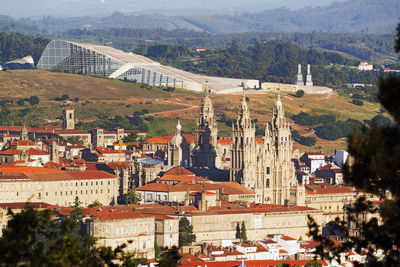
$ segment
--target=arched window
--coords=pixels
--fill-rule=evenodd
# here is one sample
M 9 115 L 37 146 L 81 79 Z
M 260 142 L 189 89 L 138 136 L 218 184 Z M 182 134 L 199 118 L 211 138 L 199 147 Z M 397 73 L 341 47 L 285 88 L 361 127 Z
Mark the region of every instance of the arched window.
M 267 167 L 266 172 L 268 174 L 270 174 L 270 167 Z
M 270 186 L 270 180 L 268 179 L 266 179 L 266 188 L 269 188 Z

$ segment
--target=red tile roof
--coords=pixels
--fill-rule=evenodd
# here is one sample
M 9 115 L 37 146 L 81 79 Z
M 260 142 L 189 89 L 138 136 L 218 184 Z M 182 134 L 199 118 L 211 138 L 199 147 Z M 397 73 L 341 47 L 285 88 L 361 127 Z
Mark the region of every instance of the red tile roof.
M 222 145 L 228 145 L 232 144 L 232 139 L 221 139 L 217 141 L 219 142 L 218 143 Z
M 49 155 L 49 154 L 39 149 L 31 148 L 27 150 L 26 153 L 28 155 Z
M 11 149 L 5 149 L 7 150 L 0 151 L 0 155 L 19 155 L 23 152 L 20 150 L 16 150 L 18 149 L 9 148 Z
M 174 134 L 171 135 L 159 137 L 154 137 L 149 139 L 144 142 L 146 143 L 158 143 L 167 144 L 171 139 L 174 135 Z M 195 142 L 195 137 L 192 135 L 186 134 L 182 134 L 183 138 L 184 136 L 186 140 L 189 144 L 191 144 Z
M 29 140 L 17 140 L 19 141 L 14 141 L 10 144 L 13 146 L 34 146 L 36 145 L 33 141 Z
M 61 170 L 59 169 L 61 169 L 61 165 L 57 163 L 50 161 L 48 163 L 47 161 L 44 165 L 44 168 L 55 169 Z
M 150 217 L 150 216 L 139 213 L 141 212 L 131 211 L 127 211 L 123 212 L 118 212 L 104 213 L 97 215 L 95 215 L 94 219 L 97 220 L 107 221 L 114 220 L 125 220 L 141 218 Z
M 34 181 L 38 182 L 49 181 L 59 181 L 82 180 L 105 179 L 117 179 L 117 177 L 113 175 L 103 171 L 64 171 L 53 169 L 42 168 L 34 167 L 0 167 L 0 182 L 21 181 L 23 180 L 28 181 Z
M 297 240 L 293 238 L 288 236 L 282 236 L 281 239 L 286 241 L 290 241 Z
M 351 187 L 344 186 L 340 185 L 305 185 L 306 193 L 307 194 L 351 194 L 353 191 Z
M 101 154 L 122 154 L 125 152 L 121 151 L 112 149 L 103 147 L 97 147 L 96 150 L 98 152 Z
M 178 182 L 193 183 L 191 184 L 202 182 L 212 182 L 212 181 L 206 178 L 205 178 L 194 176 L 172 175 L 164 175 L 163 177 L 158 180 L 161 181 L 174 181 Z
M 242 194 L 255 194 L 254 192 L 242 186 L 235 182 L 226 182 L 216 183 L 192 184 L 181 182 L 174 185 L 170 185 L 159 183 L 152 183 L 136 188 L 136 190 L 141 191 L 145 191 L 168 192 L 180 192 L 193 191 L 197 192 L 202 190 L 203 184 L 206 191 L 215 190 L 223 189 L 223 194 L 227 195 Z
M 56 206 L 43 202 L 28 202 L 30 203 L 24 202 L 15 202 L 13 203 L 0 203 L 0 208 L 6 209 L 10 208 L 11 209 L 24 209 L 28 203 L 32 207 L 36 208 L 41 209 L 39 208 L 48 209 Z
M 194 173 L 183 167 L 177 167 L 173 168 L 164 173 L 164 175 L 162 176 L 175 175 L 173 176 L 179 175 L 192 176 L 196 175 Z
M 44 168 L 38 167 L 29 167 L 25 166 L 21 167 L 16 167 L 0 166 L 0 172 L 7 173 L 45 173 L 62 172 L 58 170 Z
M 207 266 L 208 267 L 236 267 L 240 265 L 242 261 L 241 260 L 235 261 L 209 261 L 195 260 L 182 258 L 179 262 L 177 266 L 180 267 L 203 267 Z M 290 267 L 299 266 L 304 266 L 311 260 L 243 260 L 244 264 L 248 267 L 264 267 L 277 266 L 282 263 L 289 264 Z M 316 260 L 324 266 L 329 266 L 326 262 L 322 260 Z M 185 256 L 185 254 L 181 254 L 181 256 Z

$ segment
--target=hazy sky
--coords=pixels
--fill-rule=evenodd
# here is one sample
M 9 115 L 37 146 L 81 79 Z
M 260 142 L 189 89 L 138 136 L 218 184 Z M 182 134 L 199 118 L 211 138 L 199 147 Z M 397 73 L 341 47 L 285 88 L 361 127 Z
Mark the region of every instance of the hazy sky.
M 46 15 L 61 17 L 92 15 L 107 15 L 117 11 L 137 13 L 165 10 L 192 9 L 190 13 L 194 14 L 196 9 L 209 9 L 216 13 L 239 12 L 255 12 L 284 6 L 293 9 L 311 5 L 317 6 L 322 5 L 327 5 L 335 1 L 333 0 L 240 0 L 0 0 L 0 14 L 13 16 L 18 18 L 23 17 L 32 17 L 37 18 Z M 336 0 L 336 2 L 341 2 L 345 0 Z

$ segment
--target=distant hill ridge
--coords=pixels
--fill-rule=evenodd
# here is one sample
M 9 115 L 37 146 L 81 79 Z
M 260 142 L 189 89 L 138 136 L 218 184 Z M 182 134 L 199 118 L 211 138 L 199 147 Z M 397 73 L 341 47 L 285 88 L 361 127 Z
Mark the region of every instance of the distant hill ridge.
M 214 34 L 254 31 L 295 32 L 305 32 L 319 30 L 329 32 L 347 32 L 390 33 L 394 31 L 400 17 L 400 0 L 348 0 L 344 2 L 335 2 L 328 6 L 318 7 L 309 7 L 293 10 L 282 8 L 253 13 L 245 13 L 237 15 L 212 15 L 190 16 L 167 16 L 151 14 L 141 15 L 133 15 L 117 13 L 104 17 L 94 17 L 90 16 L 69 18 L 59 18 L 45 17 L 40 20 L 23 19 L 19 20 L 13 20 L 5 16 L 0 16 L 0 31 L 5 25 L 9 28 L 15 27 L 28 30 L 37 29 L 38 31 L 61 32 L 69 29 L 89 27 L 93 29 L 116 28 L 134 28 L 138 29 L 149 28 L 160 28 L 169 30 L 180 29 L 189 29 L 199 31 L 207 31 Z

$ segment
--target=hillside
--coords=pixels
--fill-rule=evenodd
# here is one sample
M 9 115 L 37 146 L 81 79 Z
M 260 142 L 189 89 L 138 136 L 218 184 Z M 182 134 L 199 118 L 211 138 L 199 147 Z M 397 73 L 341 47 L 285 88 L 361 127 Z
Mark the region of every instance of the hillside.
M 32 70 L 20 70 L 14 71 L 0 72 L 0 100 L 13 100 L 1 109 L 3 114 L 7 109 L 11 112 L 10 118 L 15 118 L 15 124 L 21 124 L 25 122 L 30 125 L 59 124 L 63 106 L 73 106 L 76 110 L 76 117 L 79 122 L 78 127 L 82 129 L 89 129 L 106 124 L 107 125 L 135 126 L 123 121 L 124 116 L 131 116 L 136 112 L 149 113 L 141 116 L 151 136 L 166 135 L 174 132 L 177 116 L 182 118 L 184 132 L 192 133 L 196 126 L 198 107 L 201 101 L 202 95 L 187 91 L 177 90 L 173 92 L 167 92 L 157 87 L 143 88 L 139 84 L 80 75 Z M 346 96 L 334 95 L 308 96 L 297 98 L 291 95 L 283 95 L 282 99 L 287 117 L 302 111 L 313 115 L 332 114 L 342 121 L 352 118 L 362 121 L 367 120 L 378 114 L 380 106 L 366 102 L 362 107 L 351 104 L 351 99 Z M 219 133 L 223 136 L 230 136 L 231 130 L 226 122 L 236 118 L 241 95 L 212 95 L 212 100 L 214 104 L 219 125 Z M 247 95 L 253 119 L 257 119 L 262 132 L 266 122 L 270 120 L 276 95 L 272 94 L 256 94 L 252 93 Z M 331 151 L 335 149 L 345 149 L 345 139 L 333 141 L 322 140 L 317 138 L 317 144 L 307 150 L 324 150 Z M 16 101 L 21 98 L 27 98 L 33 95 L 38 96 L 41 102 L 37 105 L 32 107 L 25 101 L 24 106 L 17 105 Z M 292 127 L 305 136 L 315 136 L 309 127 L 304 127 L 296 124 L 290 119 Z M 53 100 L 67 93 L 72 101 L 62 102 Z M 116 120 L 114 116 L 122 116 Z
M 213 15 L 216 13 L 196 13 L 191 15 L 171 16 L 157 14 L 115 13 L 111 15 L 101 17 L 87 16 L 60 18 L 45 16 L 41 20 L 25 19 L 16 20 L 5 17 L 0 18 L 0 29 L 6 27 L 17 28 L 21 30 L 41 32 L 60 32 L 70 29 L 89 27 L 93 29 L 118 28 L 130 28 L 141 29 L 146 28 L 174 30 L 182 28 L 209 32 L 215 34 L 240 32 L 255 31 L 296 32 L 322 31 L 331 32 L 348 32 L 389 33 L 394 31 L 400 16 L 400 2 L 396 0 L 349 0 L 340 2 L 334 2 L 327 6 L 309 6 L 301 8 L 292 5 L 291 8 L 278 8 L 267 11 L 265 5 L 259 4 L 259 8 L 252 10 L 260 10 L 256 13 L 249 13 L 244 7 L 237 12 L 227 15 Z

